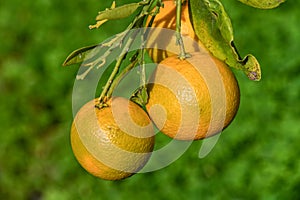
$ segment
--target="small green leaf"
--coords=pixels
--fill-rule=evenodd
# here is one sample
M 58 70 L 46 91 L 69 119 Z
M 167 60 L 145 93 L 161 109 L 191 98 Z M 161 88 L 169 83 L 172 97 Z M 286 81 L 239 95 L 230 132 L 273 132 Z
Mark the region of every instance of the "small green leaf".
M 80 63 L 84 61 L 85 60 L 87 55 L 96 47 L 99 45 L 90 45 L 92 46 L 83 47 L 72 52 L 66 59 L 63 64 L 63 66 L 68 66 L 74 64 Z
M 140 3 L 128 3 L 130 4 L 125 4 L 125 5 L 114 8 L 109 9 L 99 12 L 96 18 L 97 22 L 98 21 L 106 19 L 110 20 L 114 19 L 118 19 L 127 17 L 134 13 L 137 9 L 141 6 Z
M 261 79 L 261 71 L 260 66 L 257 60 L 253 55 L 250 54 L 246 56 L 243 61 L 244 65 L 243 66 L 246 70 L 245 72 L 248 78 L 251 80 L 257 81 Z
M 250 6 L 261 9 L 271 9 L 277 7 L 282 3 L 286 1 L 287 0 L 238 0 L 241 2 Z
M 251 55 L 241 58 L 235 47 L 234 42 L 233 30 L 230 18 L 227 14 L 223 6 L 220 1 L 216 0 L 190 0 L 190 4 L 189 4 L 191 13 L 193 26 L 196 34 L 205 47 L 216 57 L 227 64 L 231 67 L 239 69 L 244 71 L 247 76 L 252 80 L 260 80 L 261 76 L 260 66 L 255 57 Z
M 133 14 L 142 4 L 143 3 L 131 3 L 123 5 L 124 6 L 115 7 L 115 2 L 113 2 L 112 7 L 103 11 L 100 11 L 96 17 L 97 23 L 94 25 L 90 25 L 89 27 L 90 29 L 94 28 L 98 28 L 104 23 L 109 20 L 113 20 L 118 19 L 125 18 Z

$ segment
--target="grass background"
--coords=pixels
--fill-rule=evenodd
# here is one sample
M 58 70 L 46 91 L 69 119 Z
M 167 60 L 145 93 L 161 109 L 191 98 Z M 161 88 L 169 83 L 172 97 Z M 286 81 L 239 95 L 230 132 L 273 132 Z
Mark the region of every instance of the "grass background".
M 253 53 L 261 63 L 263 77 L 260 82 L 251 82 L 240 72 L 235 71 L 241 88 L 241 105 L 236 120 L 224 131 L 212 152 L 202 160 L 197 157 L 202 141 L 195 142 L 182 157 L 171 165 L 161 170 L 150 173 L 136 175 L 128 179 L 117 182 L 104 181 L 93 177 L 84 171 L 75 160 L 72 153 L 69 140 L 69 132 L 72 119 L 71 97 L 73 83 L 78 67 L 61 68 L 61 64 L 70 52 L 80 47 L 101 42 L 106 38 L 123 30 L 130 20 L 120 20 L 107 23 L 99 30 L 89 30 L 88 25 L 94 23 L 94 17 L 98 11 L 110 6 L 111 1 L 88 0 L 67 1 L 55 0 L 42 0 L 36 1 L 12 0 L 0 2 L 0 124 L 0 198 L 9 199 L 136 199 L 299 199 L 300 193 L 300 128 L 299 124 L 300 114 L 299 104 L 300 94 L 300 53 L 299 1 L 288 1 L 279 8 L 272 10 L 260 10 L 248 7 L 235 0 L 223 1 L 234 26 L 236 45 L 242 55 Z M 116 2 L 124 4 L 125 0 Z

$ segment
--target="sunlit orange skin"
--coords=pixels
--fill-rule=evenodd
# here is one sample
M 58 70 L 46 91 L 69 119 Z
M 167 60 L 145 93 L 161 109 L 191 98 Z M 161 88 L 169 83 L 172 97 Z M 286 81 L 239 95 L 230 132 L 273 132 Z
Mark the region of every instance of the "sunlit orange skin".
M 152 124 L 146 112 L 136 104 L 131 101 L 119 97 L 107 102 L 108 106 L 100 109 L 95 107 L 96 100 L 92 100 L 86 104 L 79 110 L 74 119 L 71 130 L 71 143 L 73 152 L 76 158 L 82 167 L 91 174 L 102 179 L 111 180 L 118 180 L 126 178 L 138 172 L 147 162 L 154 147 L 154 132 Z
M 191 57 L 185 60 L 181 60 L 176 56 L 172 56 L 165 59 L 160 63 L 150 79 L 151 84 L 148 85 L 149 95 L 149 99 L 146 106 L 151 119 L 162 132 L 172 138 L 180 140 L 197 140 L 209 137 L 219 133 L 231 123 L 235 116 L 238 110 L 240 99 L 240 90 L 236 79 L 234 75 L 227 65 L 208 54 L 199 52 L 194 52 Z

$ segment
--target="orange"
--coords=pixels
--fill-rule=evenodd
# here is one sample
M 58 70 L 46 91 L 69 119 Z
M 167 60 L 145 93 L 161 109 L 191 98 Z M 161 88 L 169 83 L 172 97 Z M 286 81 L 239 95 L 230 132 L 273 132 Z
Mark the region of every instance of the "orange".
M 73 153 L 78 161 L 84 169 L 93 175 L 106 180 L 119 180 L 130 176 L 139 171 L 147 162 L 150 156 L 154 146 L 154 132 L 152 124 L 146 112 L 136 104 L 124 98 L 118 97 L 107 102 L 108 107 L 100 108 L 94 107 L 97 101 L 93 100 L 84 105 L 78 112 L 74 119 L 71 130 L 71 142 Z
M 149 35 L 147 42 L 148 51 L 149 55 L 155 63 L 159 63 L 161 61 L 165 58 L 173 55 L 177 55 L 180 53 L 180 49 L 179 45 L 176 45 L 176 38 L 175 34 L 176 26 L 176 5 L 174 0 L 163 1 L 164 7 L 160 8 L 160 12 L 156 15 L 152 25 L 152 27 L 157 29 L 152 29 Z M 201 51 L 206 51 L 204 47 L 197 37 L 195 33 L 189 16 L 188 1 L 186 1 L 182 4 L 181 21 L 181 33 L 186 52 L 193 52 L 203 50 Z M 150 21 L 151 17 L 148 17 L 148 24 Z
M 240 97 L 239 87 L 234 75 L 227 65 L 217 59 L 209 54 L 200 52 L 194 52 L 191 57 L 184 60 L 177 59 L 177 56 L 172 56 L 165 59 L 158 65 L 150 80 L 148 87 L 149 93 L 149 100 L 146 106 L 151 119 L 162 132 L 172 138 L 183 140 L 195 140 L 202 139 L 220 133 L 223 129 L 229 125 L 234 118 L 238 110 Z

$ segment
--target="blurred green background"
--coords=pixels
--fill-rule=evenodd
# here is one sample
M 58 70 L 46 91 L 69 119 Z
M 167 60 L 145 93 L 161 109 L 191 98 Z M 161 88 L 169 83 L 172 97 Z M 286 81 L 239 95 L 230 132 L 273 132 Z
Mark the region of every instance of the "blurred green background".
M 299 13 L 300 1 L 288 1 L 277 9 L 271 10 L 260 10 L 248 7 L 235 0 L 222 1 L 233 21 L 236 45 L 242 55 L 253 53 L 261 63 L 263 75 L 261 82 L 251 82 L 241 72 L 235 71 L 241 88 L 241 105 L 236 119 L 222 134 L 216 146 L 208 156 L 202 159 L 197 158 L 202 141 L 194 142 L 185 154 L 171 165 L 158 171 L 136 175 L 122 181 L 112 182 L 98 179 L 85 172 L 79 165 L 72 154 L 69 138 L 69 132 L 72 119 L 71 94 L 78 66 L 63 68 L 61 64 L 70 52 L 80 47 L 101 42 L 106 38 L 124 30 L 130 20 L 120 20 L 108 23 L 98 30 L 89 30 L 88 25 L 94 23 L 94 18 L 98 11 L 110 6 L 111 1 L 91 0 L 64 1 L 58 0 L 13 0 L 0 2 L 0 120 L 1 124 L 0 143 L 0 199 L 27 199 L 31 200 L 50 199 L 175 199 L 300 199 L 300 111 L 299 107 L 300 91 L 300 41 Z M 124 4 L 125 0 L 117 0 L 117 4 Z

